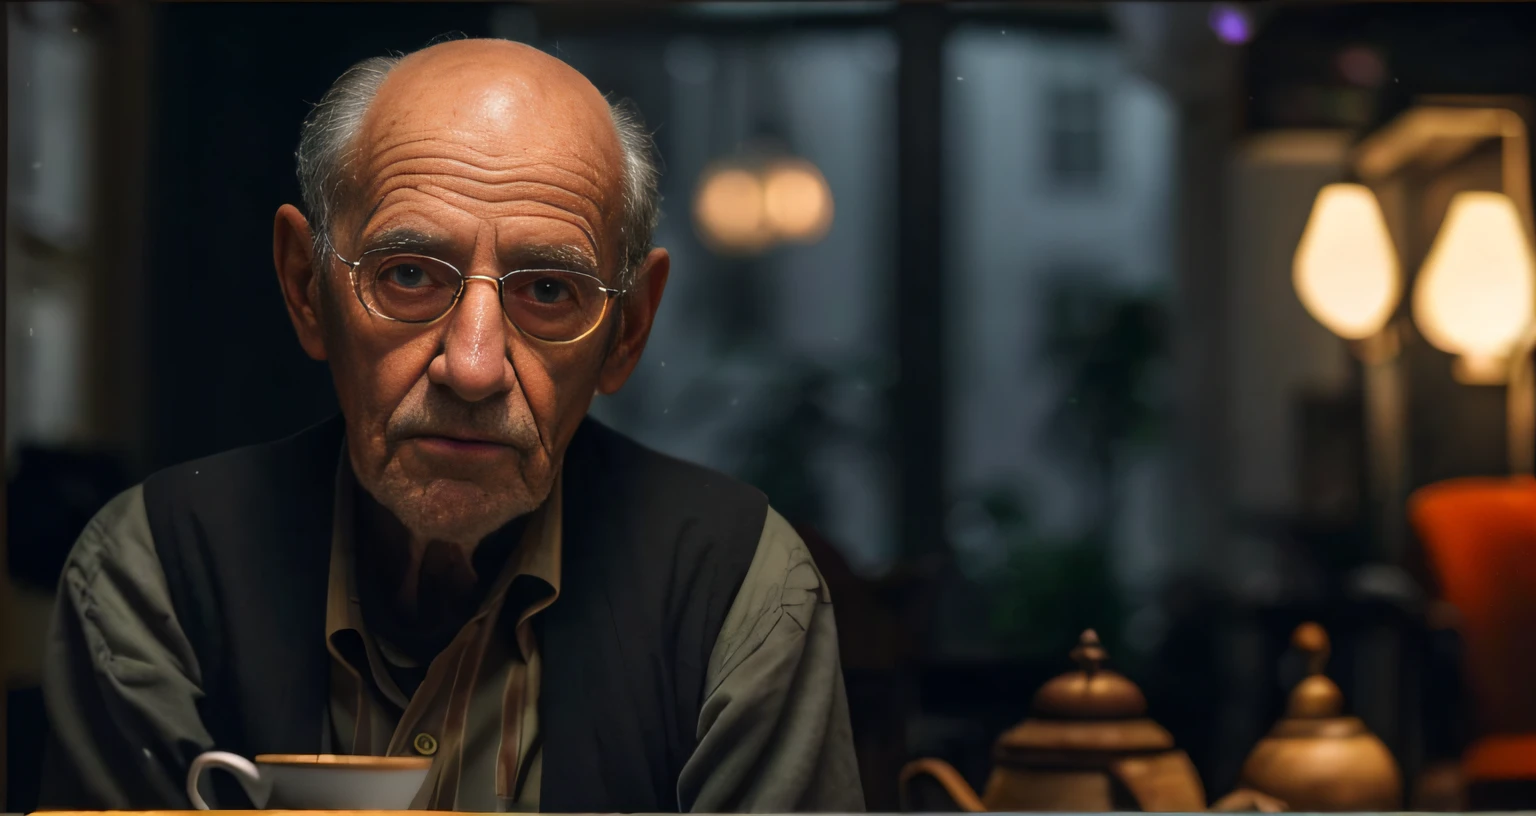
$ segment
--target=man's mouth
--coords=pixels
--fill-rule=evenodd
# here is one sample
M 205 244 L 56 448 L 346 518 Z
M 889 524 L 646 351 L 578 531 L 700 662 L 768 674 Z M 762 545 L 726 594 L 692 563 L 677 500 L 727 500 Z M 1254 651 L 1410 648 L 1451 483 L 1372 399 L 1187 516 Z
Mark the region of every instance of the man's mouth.
M 411 437 L 405 441 L 430 454 L 453 456 L 493 456 L 515 451 L 513 446 L 501 441 L 463 436 L 439 435 L 426 434 Z

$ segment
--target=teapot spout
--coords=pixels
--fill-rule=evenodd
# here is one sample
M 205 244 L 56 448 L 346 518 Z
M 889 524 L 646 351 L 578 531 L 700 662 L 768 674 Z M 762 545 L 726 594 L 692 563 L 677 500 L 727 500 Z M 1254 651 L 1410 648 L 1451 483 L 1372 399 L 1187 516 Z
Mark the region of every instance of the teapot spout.
M 985 812 L 986 808 L 974 790 L 951 764 L 931 757 L 912 761 L 904 767 L 899 778 L 899 786 L 902 809 L 907 812 Z

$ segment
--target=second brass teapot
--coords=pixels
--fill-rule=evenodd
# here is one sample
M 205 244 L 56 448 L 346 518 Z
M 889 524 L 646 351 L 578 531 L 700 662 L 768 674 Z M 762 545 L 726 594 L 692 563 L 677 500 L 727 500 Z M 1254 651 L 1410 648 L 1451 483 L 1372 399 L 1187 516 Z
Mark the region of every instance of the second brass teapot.
M 1029 811 L 1084 812 L 1135 811 L 1193 812 L 1207 809 L 1199 775 L 1185 752 L 1176 748 L 1171 734 L 1146 716 L 1146 700 L 1139 688 L 1124 676 L 1101 668 L 1107 656 L 1094 631 L 1085 631 L 1071 656 L 1080 668 L 1049 681 L 1034 696 L 1031 717 L 999 738 L 994 749 L 995 766 L 983 795 L 979 797 L 953 767 L 938 759 L 923 759 L 909 764 L 900 777 L 903 796 L 911 808 L 915 787 L 937 785 L 954 806 L 965 811 Z
M 1402 803 L 1402 779 L 1397 763 L 1385 744 L 1356 717 L 1344 716 L 1342 691 L 1323 673 L 1331 646 L 1324 628 L 1315 623 L 1306 623 L 1294 630 L 1292 646 L 1308 657 L 1308 675 L 1292 691 L 1285 716 L 1253 749 L 1242 768 L 1240 787 L 1279 799 L 1291 811 L 1318 812 L 1397 811 Z

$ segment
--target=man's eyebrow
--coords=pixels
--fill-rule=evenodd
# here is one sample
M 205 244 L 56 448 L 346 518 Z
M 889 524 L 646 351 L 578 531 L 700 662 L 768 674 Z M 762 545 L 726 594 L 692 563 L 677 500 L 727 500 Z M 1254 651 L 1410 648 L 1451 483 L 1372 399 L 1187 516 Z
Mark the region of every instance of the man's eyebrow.
M 554 269 L 583 272 L 588 274 L 597 275 L 597 263 L 589 252 L 577 246 L 567 245 L 535 245 L 520 247 L 509 253 L 506 259 L 509 269 Z
M 363 243 L 363 251 L 368 252 L 386 249 L 398 249 L 428 253 L 448 249 L 449 242 L 441 237 L 428 234 L 418 230 L 403 227 L 388 229 L 367 237 Z
M 582 272 L 598 276 L 598 264 L 590 252 L 578 245 L 562 245 L 535 245 L 521 246 L 507 254 L 503 261 L 509 269 L 555 269 Z M 398 250 L 440 257 L 455 250 L 452 242 L 447 238 L 407 227 L 398 227 L 385 230 L 365 238 L 362 244 L 362 252 Z

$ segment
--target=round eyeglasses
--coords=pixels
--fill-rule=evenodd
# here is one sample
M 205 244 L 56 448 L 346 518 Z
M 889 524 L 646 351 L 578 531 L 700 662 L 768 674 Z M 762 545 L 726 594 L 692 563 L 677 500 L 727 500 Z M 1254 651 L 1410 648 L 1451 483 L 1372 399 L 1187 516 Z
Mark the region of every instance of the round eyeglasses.
M 607 287 L 601 279 L 583 272 L 551 269 L 520 269 L 501 276 L 465 275 L 449 263 L 423 255 L 382 248 L 365 253 L 355 262 L 333 252 L 350 270 L 354 289 L 361 304 L 373 315 L 391 321 L 412 324 L 430 324 L 444 317 L 462 297 L 470 280 L 480 280 L 495 284 L 507 319 L 522 333 L 547 343 L 570 343 L 585 338 L 603 321 L 610 301 L 625 291 Z

